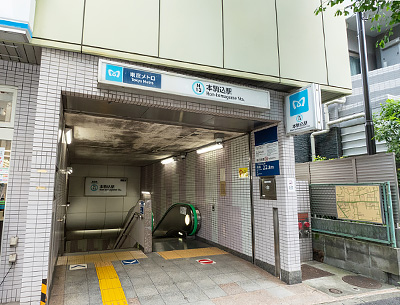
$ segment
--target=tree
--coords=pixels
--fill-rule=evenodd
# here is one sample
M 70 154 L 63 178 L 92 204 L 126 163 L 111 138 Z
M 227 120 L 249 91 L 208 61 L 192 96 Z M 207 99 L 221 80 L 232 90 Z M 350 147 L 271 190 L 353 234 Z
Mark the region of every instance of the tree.
M 381 110 L 379 114 L 374 116 L 375 132 L 375 138 L 379 141 L 385 140 L 388 147 L 388 151 L 395 153 L 396 162 L 397 166 L 397 175 L 400 182 L 400 100 L 394 100 L 388 99 L 385 104 L 381 104 Z
M 367 13 L 367 18 L 371 20 L 372 24 L 371 30 L 375 30 L 379 32 L 385 28 L 385 34 L 383 39 L 377 42 L 377 46 L 383 47 L 389 40 L 389 36 L 393 34 L 393 27 L 400 22 L 400 1 L 384 0 L 323 0 L 320 6 L 315 10 L 315 14 L 318 14 L 326 10 L 327 7 L 337 7 L 335 14 L 335 16 L 339 16 L 343 15 L 345 16 L 349 15 L 351 11 Z

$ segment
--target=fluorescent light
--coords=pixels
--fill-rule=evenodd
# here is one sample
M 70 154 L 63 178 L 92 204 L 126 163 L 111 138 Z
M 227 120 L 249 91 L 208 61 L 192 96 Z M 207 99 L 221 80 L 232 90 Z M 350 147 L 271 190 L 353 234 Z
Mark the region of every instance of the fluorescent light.
M 179 235 L 182 236 L 183 236 L 183 233 L 182 232 L 178 232 Z
M 200 154 L 212 151 L 223 148 L 223 144 L 222 143 L 218 143 L 213 145 L 212 145 L 202 148 L 198 150 L 197 149 L 197 154 Z
M 174 157 L 170 157 L 172 158 L 165 159 L 160 162 L 165 165 L 171 163 L 175 162 L 175 158 Z
M 141 193 L 145 195 L 149 195 L 152 194 L 148 191 L 142 191 Z
M 66 142 L 67 144 L 71 144 L 72 142 L 72 129 L 68 128 L 69 129 L 65 129 Z

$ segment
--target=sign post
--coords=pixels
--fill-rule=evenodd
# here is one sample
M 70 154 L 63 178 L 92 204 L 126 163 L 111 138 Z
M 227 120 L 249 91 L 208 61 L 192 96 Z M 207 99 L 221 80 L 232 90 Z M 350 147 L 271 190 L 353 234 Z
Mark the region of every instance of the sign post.
M 312 84 L 292 94 L 285 97 L 285 112 L 286 134 L 289 135 L 298 135 L 308 133 L 319 130 L 322 130 L 323 126 L 322 118 L 321 95 L 320 85 L 316 84 Z

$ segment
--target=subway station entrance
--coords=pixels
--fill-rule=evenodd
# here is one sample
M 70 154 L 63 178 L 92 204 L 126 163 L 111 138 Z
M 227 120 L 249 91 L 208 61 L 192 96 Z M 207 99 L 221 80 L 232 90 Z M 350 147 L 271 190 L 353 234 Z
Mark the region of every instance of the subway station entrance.
M 236 195 L 245 209 L 250 212 L 250 186 L 248 174 L 239 173 L 251 167 L 249 134 L 255 129 L 272 123 L 256 120 L 248 120 L 136 105 L 64 95 L 62 99 L 61 134 L 56 185 L 60 186 L 57 195 L 65 198 L 65 204 L 58 205 L 58 214 L 65 214 L 65 221 L 58 221 L 63 226 L 49 304 L 68 304 L 70 298 L 82 302 L 110 304 L 126 304 L 127 300 L 136 300 L 142 304 L 155 304 L 159 302 L 200 302 L 228 294 L 218 285 L 243 280 L 243 288 L 253 284 L 243 273 L 251 274 L 266 285 L 273 284 L 273 276 L 268 281 L 258 272 L 262 270 L 223 250 L 223 246 L 215 234 L 238 240 L 251 238 L 251 221 L 236 228 L 227 226 L 234 216 L 240 219 L 240 210 L 228 201 L 233 192 L 245 191 Z M 237 237 L 245 228 L 247 236 Z M 211 281 L 211 275 L 215 275 L 220 281 Z M 252 247 L 250 243 L 247 252 L 251 255 Z M 231 184 L 237 182 L 238 190 Z M 224 232 L 217 233 L 220 226 Z M 194 283 L 200 279 L 200 286 Z M 240 231 L 231 232 L 232 228 Z M 237 284 L 238 289 L 244 289 Z

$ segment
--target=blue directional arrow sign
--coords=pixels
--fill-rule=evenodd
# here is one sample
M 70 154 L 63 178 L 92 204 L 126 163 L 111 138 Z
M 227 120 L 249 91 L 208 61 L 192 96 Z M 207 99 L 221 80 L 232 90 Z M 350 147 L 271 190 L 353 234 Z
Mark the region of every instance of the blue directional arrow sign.
M 139 261 L 137 259 L 134 259 L 130 260 L 122 260 L 122 264 L 125 265 L 132 265 L 139 264 Z

